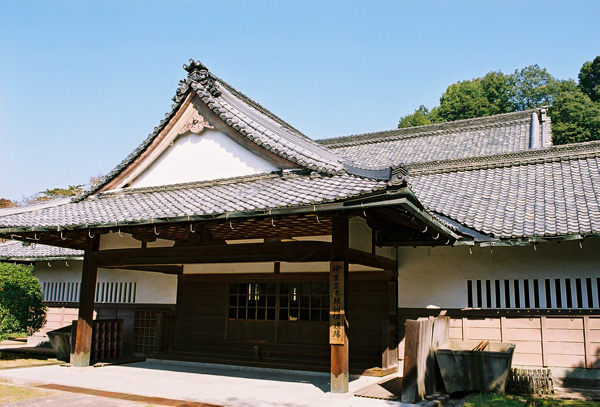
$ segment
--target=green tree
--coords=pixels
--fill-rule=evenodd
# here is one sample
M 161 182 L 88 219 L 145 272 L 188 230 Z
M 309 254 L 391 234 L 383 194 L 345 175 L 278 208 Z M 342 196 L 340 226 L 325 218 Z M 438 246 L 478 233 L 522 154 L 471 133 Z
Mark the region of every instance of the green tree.
M 579 74 L 579 86 L 572 80 L 561 81 L 554 78 L 547 70 L 536 65 L 531 65 L 516 71 L 510 75 L 506 75 L 501 72 L 491 72 L 480 78 L 458 82 L 449 86 L 440 99 L 440 106 L 429 110 L 423 105 L 412 114 L 401 118 L 399 127 L 403 127 L 478 117 L 529 109 L 545 106 L 549 106 L 552 120 L 553 142 L 559 144 L 596 140 L 600 140 L 600 55 L 591 62 L 584 63 Z
M 42 328 L 46 321 L 46 309 L 42 292 L 39 282 L 34 276 L 32 266 L 17 265 L 8 263 L 0 263 L 0 336 L 5 336 L 11 333 L 18 333 L 26 331 L 28 334 L 32 334 Z
M 586 93 L 585 95 L 573 80 L 563 81 L 558 85 L 558 90 L 549 111 L 552 122 L 553 144 L 563 144 L 595 140 L 600 140 L 600 103 L 594 103 Z
M 82 192 L 83 185 L 71 185 L 67 188 L 59 188 L 47 189 L 40 192 L 43 198 L 52 199 L 59 197 L 74 196 L 81 194 Z
M 488 115 L 489 102 L 485 96 L 480 77 L 472 80 L 466 80 L 450 85 L 440 98 L 440 105 L 438 109 L 438 116 L 444 121 L 451 121 L 484 116 Z
M 401 128 L 417 126 L 431 124 L 436 122 L 437 116 L 436 118 L 437 109 L 435 108 L 431 111 L 422 104 L 415 112 L 409 115 L 401 117 L 399 123 L 398 128 Z
M 600 56 L 597 56 L 594 60 L 585 62 L 580 70 L 578 77 L 579 81 L 579 86 L 585 95 L 586 94 L 594 102 L 600 102 Z
M 47 189 L 28 197 L 24 197 L 20 202 L 20 205 L 28 205 L 48 201 L 59 198 L 66 197 L 77 196 L 83 192 L 83 185 L 71 185 L 66 188 L 57 188 Z
M 511 99 L 512 106 L 511 111 L 520 111 L 545 106 L 549 106 L 553 104 L 554 98 L 558 91 L 558 82 L 553 76 L 549 74 L 545 68 L 541 68 L 537 65 L 532 65 L 516 71 L 510 77 L 509 86 L 512 94 Z
M 450 121 L 491 115 L 510 112 L 512 108 L 512 98 L 515 96 L 510 87 L 511 79 L 510 77 L 500 72 L 490 72 L 483 77 L 459 82 L 449 86 L 440 99 L 440 105 L 437 111 L 437 119 L 440 121 Z

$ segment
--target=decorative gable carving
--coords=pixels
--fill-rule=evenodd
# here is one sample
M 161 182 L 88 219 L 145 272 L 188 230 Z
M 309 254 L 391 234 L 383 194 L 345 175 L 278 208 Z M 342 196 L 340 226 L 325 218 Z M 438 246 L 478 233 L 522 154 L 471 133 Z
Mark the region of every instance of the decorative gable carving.
M 214 129 L 214 128 L 203 116 L 196 112 L 193 117 L 182 127 L 178 134 L 178 135 L 182 135 L 188 132 L 194 133 L 199 135 L 205 128 Z

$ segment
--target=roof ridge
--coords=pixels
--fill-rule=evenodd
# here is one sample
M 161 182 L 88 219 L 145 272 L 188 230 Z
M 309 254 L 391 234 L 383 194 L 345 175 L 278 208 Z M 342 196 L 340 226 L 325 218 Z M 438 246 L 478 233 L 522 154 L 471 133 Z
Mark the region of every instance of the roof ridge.
M 541 108 L 526 110 L 473 118 L 416 126 L 359 134 L 332 138 L 320 139 L 317 142 L 330 148 L 342 147 L 354 145 L 374 143 L 399 139 L 422 137 L 437 135 L 446 133 L 461 128 L 466 129 L 492 127 L 504 124 L 522 121 L 530 121 L 532 112 L 539 112 Z
M 267 109 L 263 106 L 240 91 L 232 86 L 228 83 L 215 75 L 215 77 L 221 85 L 223 85 L 230 92 L 247 103 L 254 108 L 288 129 L 300 135 L 309 140 L 311 139 L 303 133 Z
M 600 156 L 600 141 L 593 141 L 589 142 L 552 146 L 551 147 L 485 156 L 464 158 L 408 164 L 404 165 L 408 170 L 408 175 L 410 176 L 473 170 L 516 166 L 579 159 L 589 157 Z
M 349 160 L 341 156 L 288 126 L 282 124 L 281 120 L 274 119 L 272 114 L 266 113 L 264 108 L 257 108 L 256 102 L 248 103 L 248 98 L 235 89 L 230 90 L 230 85 L 221 83 L 216 76 L 212 75 L 204 65 L 197 61 L 190 60 L 190 66 L 185 65 L 185 69 L 189 72 L 188 78 L 182 86 L 182 89 L 191 88 L 205 105 L 231 128 L 249 141 L 293 164 L 311 170 L 330 175 L 344 172 L 343 163 Z
M 228 185 L 254 181 L 270 179 L 282 177 L 279 173 L 260 173 L 259 174 L 245 175 L 241 176 L 200 181 L 195 181 L 183 183 L 162 185 L 158 186 L 134 187 L 108 191 L 97 194 L 97 197 L 100 198 L 117 195 L 128 195 L 138 193 L 158 192 L 192 188 L 196 188 L 214 186 Z

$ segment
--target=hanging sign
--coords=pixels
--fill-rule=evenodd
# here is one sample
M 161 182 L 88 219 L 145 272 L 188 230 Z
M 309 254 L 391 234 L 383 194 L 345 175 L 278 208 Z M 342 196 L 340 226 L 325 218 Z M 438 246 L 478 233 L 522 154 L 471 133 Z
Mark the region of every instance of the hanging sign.
M 330 265 L 330 344 L 344 344 L 345 328 L 344 291 L 344 262 L 331 262 Z

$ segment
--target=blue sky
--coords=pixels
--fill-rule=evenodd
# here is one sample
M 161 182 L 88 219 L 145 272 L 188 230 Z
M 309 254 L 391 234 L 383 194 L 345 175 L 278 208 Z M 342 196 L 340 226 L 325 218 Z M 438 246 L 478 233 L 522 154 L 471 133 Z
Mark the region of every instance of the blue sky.
M 182 66 L 190 57 L 202 61 L 211 71 L 312 138 L 333 137 L 395 128 L 400 116 L 410 113 L 421 104 L 432 107 L 449 84 L 497 70 L 507 73 L 537 63 L 559 79 L 576 78 L 582 64 L 600 54 L 600 1 L 541 1 L 324 1 L 206 1 L 144 0 L 50 1 L 0 0 L 0 198 L 19 199 L 45 189 L 87 183 L 91 176 L 106 174 L 142 142 L 169 110 L 179 80 L 185 76 Z

